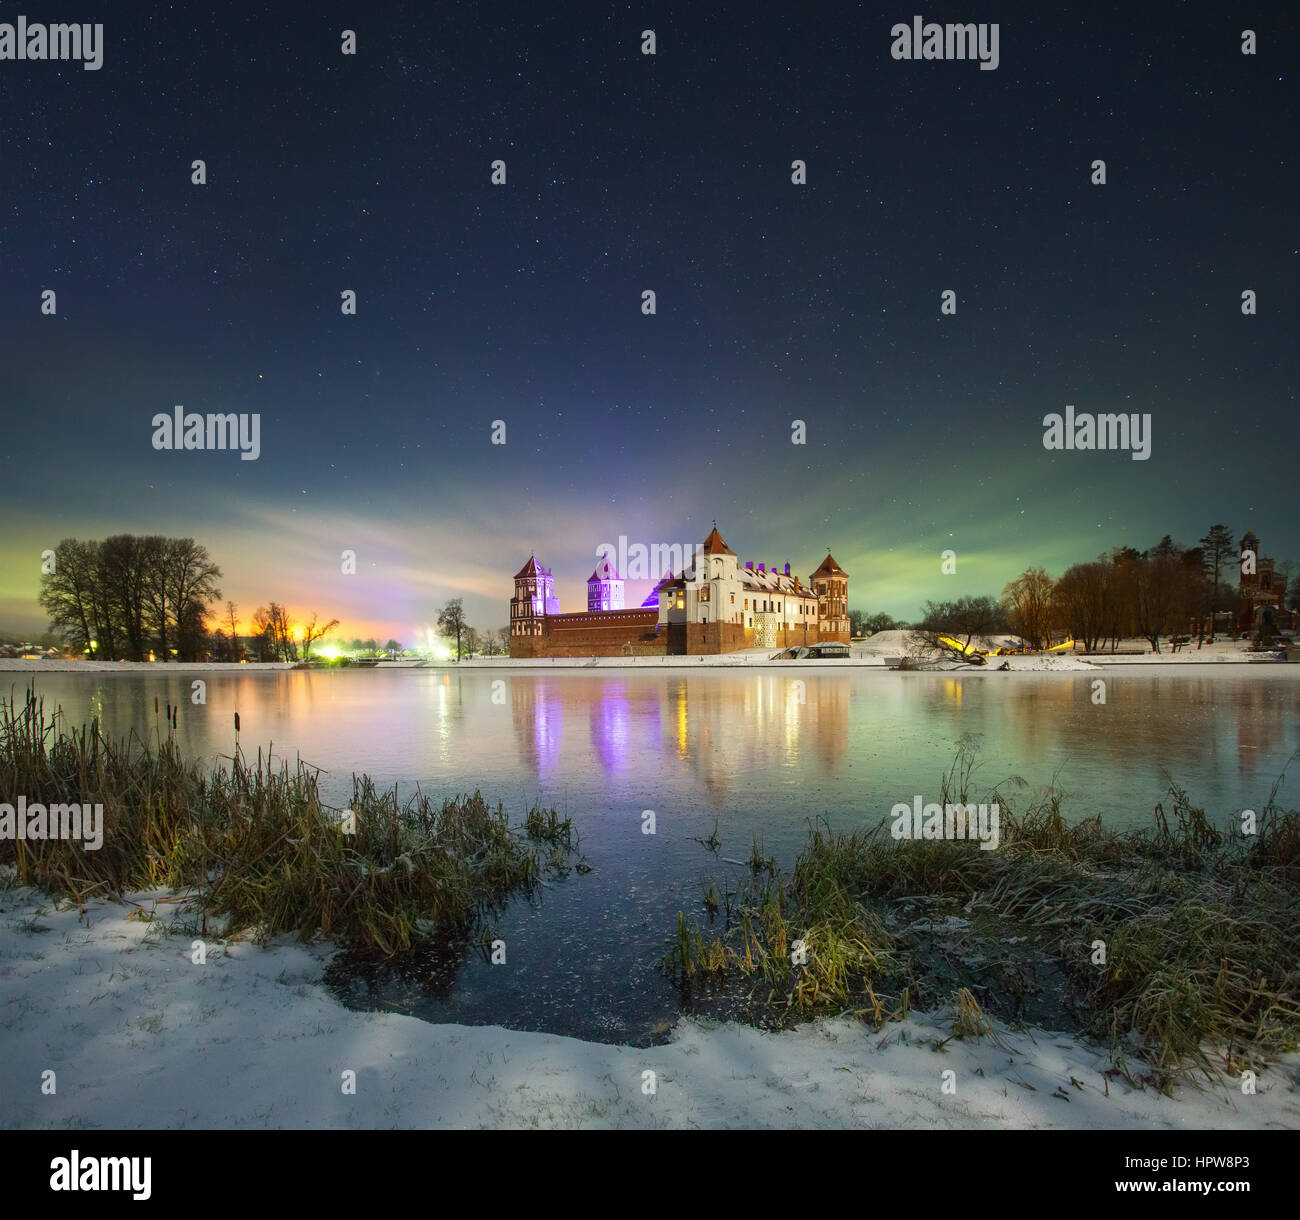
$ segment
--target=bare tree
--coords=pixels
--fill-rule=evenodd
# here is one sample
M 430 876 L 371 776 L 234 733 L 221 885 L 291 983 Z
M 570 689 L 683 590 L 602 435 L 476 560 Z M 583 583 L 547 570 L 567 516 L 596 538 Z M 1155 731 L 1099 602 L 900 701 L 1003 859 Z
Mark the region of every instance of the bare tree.
M 1219 608 L 1219 590 L 1222 570 L 1236 561 L 1236 548 L 1231 531 L 1221 523 L 1212 526 L 1205 537 L 1200 540 L 1203 551 L 1206 574 L 1211 577 L 1212 587 L 1210 603 L 1210 621 L 1209 640 L 1213 643 L 1215 636 L 1215 615 Z
M 55 549 L 53 571 L 43 574 L 39 601 L 50 617 L 51 627 L 62 634 L 83 651 L 88 650 L 100 634 L 95 589 L 98 544 L 68 538 L 61 541 Z
M 318 626 L 318 614 L 314 610 L 310 623 L 304 626 L 302 639 L 303 651 L 303 661 L 310 660 L 311 644 L 321 639 L 340 622 L 336 619 L 332 619 L 322 626 Z
M 1153 652 L 1160 652 L 1160 637 L 1170 632 L 1178 619 L 1177 609 L 1180 598 L 1180 567 L 1177 548 L 1167 534 L 1158 545 L 1145 552 L 1134 569 L 1135 581 L 1134 585 L 1137 632 L 1150 643 Z
M 1096 652 L 1114 616 L 1108 601 L 1113 591 L 1111 566 L 1101 560 L 1070 567 L 1056 583 L 1052 596 L 1053 603 L 1062 623 L 1073 639 L 1082 643 L 1086 652 Z
M 918 646 L 917 651 L 943 654 L 966 662 L 983 663 L 982 657 L 972 652 L 972 642 L 1006 628 L 1006 615 L 996 599 L 988 596 L 967 596 L 948 602 L 927 601 L 923 607 L 921 620 L 913 632 L 912 642 Z
M 1125 546 L 1113 549 L 1110 559 L 1109 595 L 1107 601 L 1107 623 L 1106 634 L 1110 639 L 1113 652 L 1119 640 L 1137 634 L 1137 569 L 1142 560 L 1141 554 L 1132 547 Z
M 1002 593 L 1003 604 L 1011 629 L 1033 649 L 1040 650 L 1050 644 L 1053 614 L 1052 597 L 1053 581 L 1043 568 L 1030 568 L 1006 586 Z
M 171 583 L 168 570 L 168 539 L 153 534 L 139 539 L 141 562 L 144 576 L 143 597 L 147 625 L 158 642 L 157 658 L 164 663 L 171 661 L 170 647 L 173 636 L 170 628 L 175 615 L 175 608 L 171 601 Z
M 298 657 L 296 642 L 293 638 L 287 608 L 278 603 L 272 602 L 267 606 L 258 608 L 253 617 L 253 623 L 256 634 L 262 639 L 263 658 L 275 661 L 296 661 Z
M 454 638 L 456 642 L 456 660 L 460 661 L 462 654 L 462 640 L 468 628 L 468 624 L 464 613 L 462 599 L 456 598 L 448 601 L 438 614 L 437 625 L 439 634 L 446 638 Z
M 99 580 L 102 584 L 103 600 L 110 615 L 116 615 L 125 642 L 122 651 L 129 660 L 144 660 L 148 637 L 145 621 L 150 572 L 149 555 L 152 541 L 126 533 L 105 539 L 100 548 Z
M 233 601 L 226 601 L 226 621 L 229 627 L 229 640 L 232 660 L 239 661 L 241 652 L 241 644 L 238 629 L 237 606 Z
M 212 562 L 207 549 L 190 538 L 162 540 L 165 580 L 170 592 L 173 618 L 176 625 L 176 641 L 179 660 L 195 659 L 205 637 L 207 606 L 220 599 L 221 593 L 216 583 L 222 574 L 220 568 Z

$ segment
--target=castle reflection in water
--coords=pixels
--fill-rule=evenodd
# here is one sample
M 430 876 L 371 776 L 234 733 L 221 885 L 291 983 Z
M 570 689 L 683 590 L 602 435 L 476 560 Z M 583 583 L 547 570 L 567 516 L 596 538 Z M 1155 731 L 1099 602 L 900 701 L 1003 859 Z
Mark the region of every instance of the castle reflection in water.
M 810 817 L 860 794 L 872 808 L 900 784 L 920 793 L 935 789 L 962 736 L 972 735 L 982 741 L 980 782 L 988 786 L 1018 775 L 1039 788 L 1061 772 L 1075 793 L 1078 814 L 1131 803 L 1124 790 L 1142 789 L 1137 817 L 1145 818 L 1163 773 L 1192 782 L 1209 772 L 1224 793 L 1237 781 L 1268 782 L 1297 743 L 1295 715 L 1300 683 L 1259 683 L 1229 692 L 1223 678 L 1144 678 L 1130 685 L 1112 681 L 1112 698 L 1104 709 L 1092 703 L 1089 676 L 1018 680 L 1013 690 L 993 676 L 846 674 L 799 671 L 798 678 L 782 672 L 639 675 L 516 675 L 508 680 L 517 766 L 545 789 L 598 773 L 615 789 L 638 783 L 645 791 L 693 792 L 707 807 L 760 804 L 782 789 L 781 805 L 805 793 Z
M 854 695 L 851 685 L 834 675 L 809 675 L 795 680 L 767 673 L 739 678 L 731 674 L 715 679 L 705 676 L 626 680 L 615 677 L 588 678 L 579 684 L 571 676 L 517 680 L 509 684 L 518 759 L 544 782 L 558 777 L 564 734 L 585 726 L 592 762 L 610 777 L 633 770 L 648 753 L 691 769 L 712 803 L 721 803 L 744 777 L 772 767 L 774 752 L 790 763 L 815 760 L 833 770 L 848 750 L 850 710 Z

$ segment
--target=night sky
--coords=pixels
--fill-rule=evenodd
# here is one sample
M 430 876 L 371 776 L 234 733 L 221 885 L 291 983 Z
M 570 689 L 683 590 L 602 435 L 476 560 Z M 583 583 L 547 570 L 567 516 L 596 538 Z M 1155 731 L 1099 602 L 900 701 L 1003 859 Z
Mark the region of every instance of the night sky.
M 742 560 L 786 562 L 806 577 L 830 548 L 851 575 L 851 606 L 912 616 L 925 598 L 994 592 L 1031 563 L 1059 572 L 1116 545 L 1151 546 L 1166 532 L 1190 546 L 1216 521 L 1258 532 L 1265 554 L 1296 559 L 1297 106 L 1292 63 L 1299 33 L 1292 6 L 956 4 L 304 4 L 199 6 L 28 0 L 0 5 L 0 22 L 104 22 L 104 63 L 0 62 L 0 631 L 40 631 L 39 553 L 64 538 L 132 531 L 194 536 L 209 547 L 244 618 L 271 598 L 343 621 L 342 633 L 416 639 L 448 597 L 462 596 L 474 626 L 505 626 L 512 576 L 533 550 L 554 570 L 564 610 L 581 609 L 600 542 L 698 542 L 716 522 Z M 894 61 L 890 28 L 918 14 L 932 20 L 1000 23 L 1000 64 Z M 261 456 L 154 450 L 151 418 L 173 409 L 261 413 Z M 1065 409 L 1152 414 L 1152 456 L 1044 450 L 1042 417 Z M 1258 31 L 1258 55 L 1241 54 L 1242 29 Z M 943 549 L 957 552 L 957 577 L 940 575 Z M 342 30 L 357 31 L 357 56 L 340 54 Z M 791 420 L 807 421 L 807 445 L 791 445 Z M 340 574 L 343 549 L 357 551 L 357 576 Z M 1090 185 L 1093 159 L 1106 160 L 1108 184 Z M 208 185 L 190 184 L 193 159 L 206 161 Z M 940 316 L 943 290 L 957 292 L 957 315 Z M 57 292 L 57 316 L 41 316 L 43 290 Z M 344 289 L 358 293 L 356 317 L 339 311 Z M 807 162 L 807 186 L 791 184 L 792 160 Z M 1241 315 L 1245 289 L 1258 293 L 1258 316 Z M 657 55 L 641 54 L 641 30 L 656 31 Z M 507 185 L 490 184 L 494 159 L 507 162 Z M 643 290 L 655 290 L 658 314 L 642 316 Z M 507 422 L 507 444 L 490 444 L 495 419 Z

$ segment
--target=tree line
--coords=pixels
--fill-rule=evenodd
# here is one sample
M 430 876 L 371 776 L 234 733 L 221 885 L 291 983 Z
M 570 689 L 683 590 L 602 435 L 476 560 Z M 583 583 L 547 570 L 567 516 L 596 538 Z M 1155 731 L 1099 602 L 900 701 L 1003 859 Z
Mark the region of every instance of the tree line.
M 74 649 L 104 660 L 223 661 L 294 662 L 311 659 L 313 647 L 338 625 L 338 619 L 323 621 L 317 613 L 298 621 L 286 604 L 274 600 L 255 609 L 248 634 L 239 632 L 238 606 L 228 600 L 219 612 L 221 571 L 204 546 L 190 538 L 120 534 L 101 540 L 63 539 L 43 568 L 39 602 L 50 617 L 50 629 Z M 455 643 L 457 659 L 482 653 L 488 656 L 508 653 L 508 628 L 480 631 L 468 624 L 461 598 L 449 600 L 437 617 L 439 633 Z M 399 652 L 402 646 L 393 639 L 381 650 L 374 640 L 352 642 L 357 653 Z
M 310 622 L 303 622 L 295 632 L 292 626 L 292 617 L 287 607 L 272 601 L 268 606 L 260 607 L 254 612 L 252 623 L 254 629 L 251 639 L 256 643 L 261 660 L 286 661 L 311 660 L 311 648 L 339 624 L 336 618 L 322 624 L 317 613 L 313 612 Z M 232 634 L 235 627 L 235 610 L 228 603 Z
M 58 544 L 43 570 L 39 602 L 50 616 L 51 626 L 70 642 L 107 660 L 145 660 L 151 652 L 168 659 L 174 652 L 179 660 L 198 660 L 207 645 L 207 607 L 221 597 L 217 582 L 222 575 L 205 548 L 193 539 L 121 534 L 100 540 L 65 539 Z
M 254 612 L 251 635 L 240 635 L 237 606 L 228 600 L 215 622 L 213 606 L 221 600 L 221 572 L 205 547 L 190 538 L 120 534 L 101 540 L 63 539 L 43 570 L 39 601 L 49 615 L 51 628 L 73 648 L 105 660 L 145 661 L 152 656 L 159 661 L 239 660 L 292 661 L 310 659 L 312 647 L 338 624 L 334 619 L 322 623 L 316 613 L 295 629 L 289 607 L 273 601 Z
M 967 596 L 946 602 L 927 602 L 914 629 L 933 645 L 943 647 L 944 636 L 968 647 L 973 639 L 1004 631 L 1016 634 L 1032 649 L 1048 648 L 1057 633 L 1073 639 L 1089 653 L 1112 648 L 1123 638 L 1143 638 L 1159 653 L 1161 639 L 1172 637 L 1213 641 L 1222 612 L 1235 612 L 1237 594 L 1233 577 L 1239 561 L 1239 546 L 1226 526 L 1216 523 L 1195 547 L 1181 547 L 1167 534 L 1156 545 L 1140 552 L 1129 546 L 1118 547 L 1090 562 L 1074 564 L 1055 580 L 1041 566 L 1028 569 L 1004 587 L 1001 597 Z M 1293 609 L 1300 600 L 1300 574 L 1289 589 L 1287 601 Z
M 906 627 L 907 624 L 895 619 L 887 613 L 878 613 L 872 614 L 862 610 L 849 610 L 850 636 L 855 637 L 869 636 L 885 630 L 892 630 Z

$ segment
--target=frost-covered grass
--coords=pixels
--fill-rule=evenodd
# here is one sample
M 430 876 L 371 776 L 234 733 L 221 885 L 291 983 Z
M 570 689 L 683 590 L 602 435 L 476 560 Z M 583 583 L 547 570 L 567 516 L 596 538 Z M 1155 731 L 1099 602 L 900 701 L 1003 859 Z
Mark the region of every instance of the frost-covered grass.
M 648 1047 L 622 1046 L 491 1026 L 438 1025 L 395 1013 L 348 1010 L 319 982 L 332 948 L 283 938 L 265 946 L 209 935 L 205 963 L 194 962 L 190 935 L 161 935 L 168 894 L 135 894 L 74 905 L 28 889 L 7 888 L 12 866 L 0 869 L 0 992 L 5 1004 L 5 1053 L 0 1056 L 0 1128 L 90 1129 L 659 1128 L 906 1128 L 1097 1129 L 1300 1128 L 1300 1094 L 1294 1081 L 1300 1055 L 1261 1075 L 1253 1095 L 1228 1079 L 1163 1095 L 1115 1072 L 1099 1049 L 1071 1036 L 978 1023 L 970 1007 L 909 1016 L 876 1033 L 859 1020 L 823 1017 L 782 1033 L 688 1017 L 676 1024 L 667 1043 Z M 355 1073 L 355 1093 L 342 1090 L 342 1073 Z M 57 1073 L 57 1092 L 43 1086 L 47 1070 Z
M 754 853 L 749 882 L 725 894 L 725 920 L 714 934 L 679 913 L 676 943 L 663 965 L 680 983 L 688 1006 L 727 1007 L 762 1025 L 787 1026 L 818 1015 L 853 1013 L 878 1025 L 917 1009 L 956 1004 L 958 1034 L 979 1029 L 981 1006 L 1013 1019 L 1031 1011 L 1044 990 L 1080 1033 L 1107 1041 L 1117 1064 L 1134 1057 L 1139 1075 L 1165 1089 L 1178 1076 L 1238 1075 L 1300 1045 L 1300 813 L 1279 809 L 1276 784 L 1251 836 L 1216 828 L 1177 785 L 1170 783 L 1171 810 L 1157 805 L 1153 829 L 1117 833 L 1095 819 L 1068 823 L 1056 791 L 1018 815 L 999 792 L 1001 844 L 989 852 L 966 840 L 895 841 L 883 826 L 841 835 L 815 824 L 788 877 Z M 940 803 L 967 802 L 973 755 L 967 746 L 945 778 Z
M 572 848 L 570 826 L 552 811 L 531 810 L 522 829 L 512 828 L 501 805 L 493 809 L 478 792 L 436 804 L 420 792 L 401 802 L 395 790 L 379 790 L 367 776 L 353 776 L 352 799 L 344 811 L 321 800 L 316 769 L 236 754 L 226 764 L 209 769 L 183 759 L 171 735 L 153 742 L 110 742 L 96 725 L 67 730 L 30 695 L 23 701 L 0 704 L 0 791 L 12 804 L 20 793 L 29 803 L 102 803 L 104 821 L 103 846 L 93 851 L 72 840 L 0 840 L 0 862 L 14 866 L 18 882 L 84 902 L 91 897 L 166 887 L 195 894 L 202 922 L 215 915 L 227 933 L 249 931 L 264 939 L 292 931 L 305 939 L 318 935 L 391 955 L 428 936 L 470 936 L 500 901 L 535 885 L 545 867 L 563 865 Z

